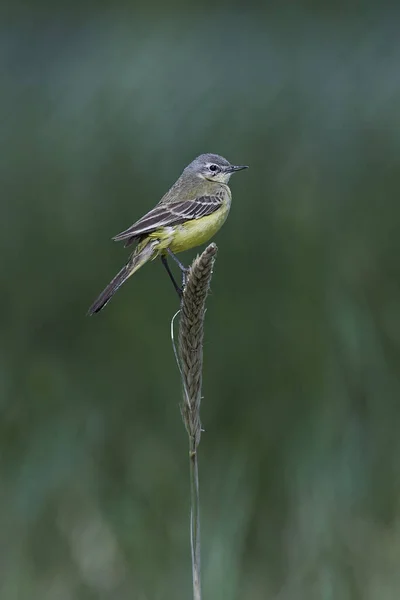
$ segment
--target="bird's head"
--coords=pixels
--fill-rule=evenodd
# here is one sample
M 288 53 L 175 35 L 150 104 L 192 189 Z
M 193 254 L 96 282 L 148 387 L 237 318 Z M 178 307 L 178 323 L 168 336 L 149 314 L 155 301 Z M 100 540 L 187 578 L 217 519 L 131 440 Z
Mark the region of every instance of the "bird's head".
M 233 165 L 223 157 L 216 154 L 203 154 L 199 156 L 186 167 L 185 171 L 194 174 L 203 179 L 206 179 L 213 182 L 217 182 L 227 184 L 229 181 L 230 177 L 234 172 L 248 168 L 247 166 L 242 166 Z

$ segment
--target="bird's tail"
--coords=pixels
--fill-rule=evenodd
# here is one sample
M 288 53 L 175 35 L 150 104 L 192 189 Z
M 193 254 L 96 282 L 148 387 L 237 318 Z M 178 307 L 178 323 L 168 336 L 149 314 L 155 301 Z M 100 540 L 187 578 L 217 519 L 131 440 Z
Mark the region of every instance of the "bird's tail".
M 101 311 L 124 282 L 147 262 L 158 255 L 154 252 L 156 246 L 158 245 L 158 240 L 147 240 L 140 244 L 139 244 L 127 263 L 119 272 L 101 293 L 89 309 L 88 311 L 88 315 L 92 315 Z

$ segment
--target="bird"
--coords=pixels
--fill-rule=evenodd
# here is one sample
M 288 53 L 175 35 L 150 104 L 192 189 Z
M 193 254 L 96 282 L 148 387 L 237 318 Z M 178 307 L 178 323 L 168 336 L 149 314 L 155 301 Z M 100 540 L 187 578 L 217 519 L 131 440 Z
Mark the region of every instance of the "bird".
M 123 242 L 125 247 L 137 244 L 128 261 L 101 293 L 88 310 L 88 314 L 92 315 L 102 310 L 125 281 L 146 263 L 160 256 L 163 264 L 177 292 L 181 297 L 188 269 L 179 261 L 176 254 L 203 244 L 210 240 L 223 225 L 230 211 L 232 195 L 228 185 L 231 175 L 236 172 L 248 168 L 247 165 L 234 165 L 218 154 L 205 153 L 197 157 L 187 166 L 174 184 L 154 208 L 147 213 L 130 227 L 112 238 L 114 241 Z M 167 258 L 169 256 L 177 263 L 182 273 L 183 284 L 182 288 L 178 286 L 170 269 Z

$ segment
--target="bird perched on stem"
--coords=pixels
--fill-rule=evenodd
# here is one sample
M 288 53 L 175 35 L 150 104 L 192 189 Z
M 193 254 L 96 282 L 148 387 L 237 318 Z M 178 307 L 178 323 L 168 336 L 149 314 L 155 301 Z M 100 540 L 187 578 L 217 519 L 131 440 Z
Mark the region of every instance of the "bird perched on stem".
M 223 225 L 229 213 L 232 197 L 228 183 L 232 173 L 248 167 L 231 165 L 227 159 L 215 154 L 202 154 L 187 166 L 177 181 L 154 208 L 130 227 L 113 238 L 116 241 L 124 241 L 126 246 L 138 243 L 127 263 L 103 291 L 89 309 L 88 314 L 94 314 L 101 310 L 125 281 L 147 262 L 160 256 L 178 294 L 182 295 L 182 290 L 177 284 L 167 262 L 168 255 L 177 263 L 182 272 L 184 287 L 187 270 L 177 258 L 176 254 L 207 242 Z

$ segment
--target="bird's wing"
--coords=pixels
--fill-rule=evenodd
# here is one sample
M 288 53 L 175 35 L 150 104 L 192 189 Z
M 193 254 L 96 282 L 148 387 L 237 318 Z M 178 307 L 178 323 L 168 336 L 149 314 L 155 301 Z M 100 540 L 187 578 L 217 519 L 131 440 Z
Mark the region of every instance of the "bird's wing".
M 127 240 L 126 246 L 136 238 L 161 228 L 180 224 L 190 220 L 197 219 L 211 214 L 220 208 L 224 199 L 223 195 L 200 196 L 192 200 L 188 200 L 158 205 L 135 223 L 131 227 L 115 236 L 112 240 L 119 241 Z

